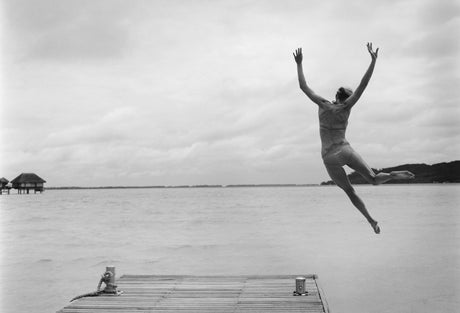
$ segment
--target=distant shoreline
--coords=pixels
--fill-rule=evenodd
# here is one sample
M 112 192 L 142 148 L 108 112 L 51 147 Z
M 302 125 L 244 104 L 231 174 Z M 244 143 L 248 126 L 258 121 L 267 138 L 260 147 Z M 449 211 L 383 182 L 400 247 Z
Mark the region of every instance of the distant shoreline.
M 110 186 L 88 187 L 73 186 L 67 187 L 47 187 L 46 190 L 69 190 L 92 189 L 169 189 L 192 188 L 235 188 L 258 187 L 307 187 L 320 186 L 320 184 L 238 184 L 234 185 L 176 185 L 170 186 L 166 185 L 150 186 Z
M 393 180 L 384 184 L 449 184 L 460 183 L 460 160 L 445 162 L 429 165 L 423 163 L 399 165 L 399 166 L 380 169 L 373 169 L 374 173 L 408 170 L 415 174 L 415 179 L 409 181 L 405 180 L 397 181 Z M 232 188 L 265 187 L 317 187 L 321 186 L 336 185 L 331 181 L 326 181 L 315 184 L 239 184 L 221 185 L 217 184 L 189 185 L 163 185 L 141 186 L 106 186 L 88 187 L 82 186 L 52 187 L 46 187 L 45 190 L 73 190 L 96 189 L 165 189 L 188 188 Z M 369 184 L 362 176 L 355 172 L 348 175 L 352 185 Z
M 65 187 L 48 187 L 44 190 L 91 190 L 114 189 L 184 189 L 207 188 L 243 188 L 278 187 L 323 187 L 336 186 L 331 184 L 246 184 L 242 185 L 197 185 L 163 186 L 111 186 L 89 187 L 81 187 L 77 186 Z M 434 182 L 430 183 L 406 183 L 406 185 L 447 185 L 460 184 L 457 182 Z M 384 185 L 401 185 L 405 183 L 387 183 Z

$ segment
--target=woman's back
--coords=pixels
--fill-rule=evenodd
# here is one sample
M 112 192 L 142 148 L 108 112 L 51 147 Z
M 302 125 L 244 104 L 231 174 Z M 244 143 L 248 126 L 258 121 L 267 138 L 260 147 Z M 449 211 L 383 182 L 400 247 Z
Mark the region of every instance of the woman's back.
M 350 113 L 350 108 L 345 108 L 339 104 L 331 104 L 330 106 L 324 107 L 320 106 L 318 112 L 319 121 L 320 127 L 320 135 L 322 146 L 321 153 L 323 157 L 329 153 L 333 152 L 342 145 L 349 144 L 345 137 L 346 129 L 348 124 L 348 120 Z

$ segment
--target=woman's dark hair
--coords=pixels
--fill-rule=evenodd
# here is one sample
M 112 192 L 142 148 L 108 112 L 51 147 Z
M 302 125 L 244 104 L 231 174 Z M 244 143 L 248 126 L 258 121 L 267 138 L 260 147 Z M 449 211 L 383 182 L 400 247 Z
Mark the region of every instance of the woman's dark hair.
M 337 96 L 338 100 L 343 101 L 344 101 L 349 97 L 352 95 L 353 91 L 351 89 L 343 87 L 341 87 L 338 89 Z

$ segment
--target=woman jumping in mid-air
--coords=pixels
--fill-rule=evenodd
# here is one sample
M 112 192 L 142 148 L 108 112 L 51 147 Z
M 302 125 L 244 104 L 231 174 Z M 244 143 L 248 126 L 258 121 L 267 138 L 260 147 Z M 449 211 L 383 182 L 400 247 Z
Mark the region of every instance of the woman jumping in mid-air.
M 381 232 L 377 222 L 371 217 L 362 200 L 358 197 L 347 176 L 343 166 L 347 165 L 365 178 L 370 183 L 376 185 L 386 182 L 392 179 L 413 179 L 414 175 L 408 171 L 395 171 L 388 173 L 383 173 L 375 174 L 372 169 L 368 166 L 358 153 L 353 149 L 345 138 L 345 134 L 351 109 L 356 103 L 364 91 L 372 75 L 378 55 L 378 48 L 374 52 L 372 48 L 372 43 L 368 43 L 367 48 L 370 54 L 372 60 L 370 65 L 356 90 L 354 92 L 348 88 L 340 87 L 335 96 L 335 101 L 331 102 L 319 96 L 313 92 L 307 84 L 303 72 L 302 61 L 303 57 L 301 48 L 297 49 L 294 54 L 294 58 L 297 64 L 297 69 L 299 84 L 301 89 L 319 108 L 319 113 L 320 135 L 322 146 L 321 154 L 327 171 L 335 184 L 344 190 L 356 208 L 363 214 L 377 234 Z

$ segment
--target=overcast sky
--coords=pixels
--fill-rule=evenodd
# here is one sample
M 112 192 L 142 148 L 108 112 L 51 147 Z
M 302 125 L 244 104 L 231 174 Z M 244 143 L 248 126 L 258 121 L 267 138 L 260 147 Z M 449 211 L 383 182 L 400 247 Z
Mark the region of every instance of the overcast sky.
M 34 172 L 46 180 L 48 186 L 152 185 L 278 183 L 317 183 L 329 179 L 321 161 L 317 107 L 299 90 L 292 52 L 298 47 L 303 47 L 305 72 L 308 83 L 317 94 L 332 100 L 337 88 L 343 85 L 355 89 L 371 61 L 365 43 L 371 40 L 380 50 L 374 74 L 363 96 L 352 111 L 346 137 L 372 168 L 379 168 L 409 163 L 436 163 L 460 159 L 459 97 L 460 76 L 458 67 L 460 12 L 455 0 L 419 0 L 281 1 L 151 0 L 140 1 L 92 0 L 40 1 L 2 0 L 1 37 L 1 114 L 0 175 L 11 180 L 22 172 Z

